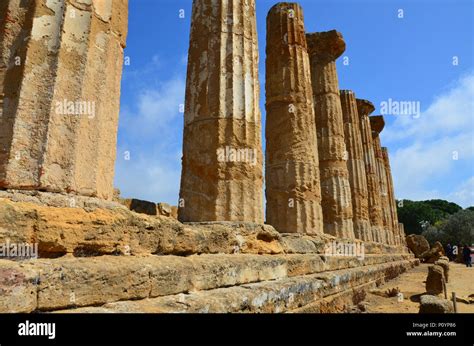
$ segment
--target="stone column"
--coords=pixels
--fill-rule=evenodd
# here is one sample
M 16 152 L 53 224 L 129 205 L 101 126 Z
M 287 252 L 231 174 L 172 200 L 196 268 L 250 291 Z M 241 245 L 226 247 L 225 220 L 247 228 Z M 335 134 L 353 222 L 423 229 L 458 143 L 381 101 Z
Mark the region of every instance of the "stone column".
M 369 118 L 372 132 L 372 137 L 374 149 L 374 153 L 376 162 L 377 175 L 379 183 L 381 200 L 382 219 L 384 228 L 382 241 L 387 244 L 392 245 L 393 243 L 393 224 L 390 209 L 390 205 L 388 193 L 387 177 L 385 169 L 385 163 L 383 157 L 380 136 L 379 136 L 385 126 L 385 122 L 383 116 L 372 116 Z
M 395 241 L 395 245 L 401 245 L 401 236 L 398 225 L 398 219 L 396 201 L 395 197 L 393 181 L 390 164 L 388 150 L 386 147 L 382 147 L 382 152 L 384 163 L 387 180 L 388 196 L 390 205 L 389 207 L 391 216 L 392 226 L 391 228 L 395 236 L 394 243 Z
M 383 222 L 381 204 L 381 199 L 380 188 L 377 173 L 377 168 L 371 131 L 369 116 L 375 109 L 372 103 L 366 100 L 356 99 L 359 117 L 359 121 L 361 133 L 364 155 L 365 167 L 367 179 L 368 200 L 369 206 L 369 214 L 372 231 L 372 239 L 376 242 L 381 242 L 383 229 Z
M 270 10 L 267 19 L 266 97 L 266 184 L 267 222 L 275 227 L 279 232 L 316 234 L 323 233 L 320 184 L 315 121 L 308 52 L 305 34 L 303 10 L 297 3 L 279 3 Z
M 0 139 L 0 187 L 5 188 L 65 192 L 110 199 L 113 195 L 113 181 L 120 98 L 120 89 L 123 58 L 128 22 L 128 1 L 98 0 L 85 1 L 7 0 L 0 7 L 1 17 L 5 19 L 1 22 L 0 51 L 1 114 Z
M 334 31 L 307 34 L 308 49 L 310 56 L 312 85 L 313 89 L 320 171 L 324 232 L 342 238 L 354 238 L 354 232 L 353 228 L 351 195 L 347 165 L 347 155 L 345 145 L 343 119 L 335 60 L 345 51 L 345 43 L 341 34 Z
M 189 51 L 184 122 L 182 171 L 179 206 L 179 220 L 184 222 L 227 221 L 243 221 L 263 223 L 263 158 L 261 146 L 261 116 L 259 106 L 258 53 L 255 0 L 194 0 Z
M 403 246 L 407 246 L 406 239 L 406 235 L 404 229 L 404 225 L 403 223 L 399 223 L 398 226 L 399 226 L 399 230 L 401 238 L 401 245 Z
M 348 154 L 347 159 L 347 163 L 349 174 L 349 178 L 353 211 L 353 218 L 354 230 L 356 238 L 366 241 L 373 241 L 369 215 L 369 204 L 367 186 L 367 181 L 362 140 L 360 129 L 359 118 L 355 94 L 349 90 L 340 90 L 340 94 L 344 125 L 345 142 Z

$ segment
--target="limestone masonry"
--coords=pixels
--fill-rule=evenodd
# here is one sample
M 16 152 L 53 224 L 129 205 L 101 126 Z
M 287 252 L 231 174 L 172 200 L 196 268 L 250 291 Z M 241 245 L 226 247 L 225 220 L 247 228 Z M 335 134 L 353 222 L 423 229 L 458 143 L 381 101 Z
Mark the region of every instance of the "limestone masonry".
M 259 107 L 259 93 L 258 66 L 259 58 L 256 25 L 255 0 L 216 1 L 212 0 L 194 0 L 189 51 L 184 122 L 184 135 L 179 214 L 179 220 L 184 222 L 211 221 L 243 221 L 263 223 L 263 161 L 261 137 L 261 115 Z M 231 151 L 245 153 L 245 155 L 226 155 Z
M 385 166 L 382 152 L 381 143 L 379 135 L 382 131 L 385 125 L 385 122 L 382 116 L 370 116 L 370 126 L 371 126 L 375 160 L 376 164 L 376 174 L 380 191 L 382 217 L 383 223 L 382 242 L 389 244 L 393 244 L 392 224 L 391 216 L 387 180 Z
M 397 211 L 396 201 L 394 191 L 393 181 L 392 176 L 389 159 L 388 149 L 385 147 L 381 147 L 386 176 L 387 191 L 388 195 L 389 207 L 392 225 L 391 223 L 390 228 L 393 234 L 394 240 L 394 245 L 401 245 L 403 240 L 405 239 L 405 236 L 400 233 Z
M 1 99 L 0 156 L 0 188 L 33 189 L 45 191 L 74 193 L 108 199 L 112 199 L 123 56 L 128 24 L 128 1 L 98 0 L 73 1 L 29 0 L 24 1 L 8 0 L 0 4 L 1 29 L 1 40 L 0 81 L 2 89 Z
M 296 4 L 279 3 L 270 10 L 267 21 L 266 99 L 266 176 L 267 222 L 281 232 L 290 233 L 294 232 L 312 234 L 323 233 L 323 219 L 321 205 L 321 191 L 319 175 L 319 163 L 317 147 L 315 118 L 310 73 L 309 59 L 305 34 L 303 12 L 300 6 Z
M 380 185 L 377 173 L 377 164 L 375 155 L 369 116 L 375 109 L 372 103 L 369 101 L 361 99 L 356 99 L 359 116 L 359 123 L 361 132 L 364 155 L 365 167 L 367 178 L 367 187 L 369 199 L 369 214 L 371 223 L 372 235 L 372 239 L 377 242 L 384 242 L 383 233 L 383 223 L 381 193 Z
M 302 8 L 296 3 L 278 3 L 268 11 L 266 46 L 266 121 L 265 184 L 263 179 L 262 124 L 260 108 L 259 57 L 255 0 L 193 0 L 185 99 L 182 174 L 178 206 L 121 197 L 113 186 L 122 68 L 128 25 L 128 0 L 5 0 L 0 3 L 0 252 L 0 313 L 9 312 L 194 312 L 348 312 L 371 290 L 420 263 L 407 249 L 403 224 L 399 223 L 388 150 L 382 144 L 379 135 L 385 124 L 382 116 L 369 116 L 375 109 L 371 102 L 356 98 L 354 90 L 339 90 L 336 60 L 347 48 L 341 33 L 334 31 L 306 33 Z M 266 216 L 263 196 L 266 192 Z
M 353 220 L 354 232 L 357 239 L 368 241 L 373 240 L 371 229 L 369 214 L 369 205 L 367 180 L 364 157 L 364 150 L 360 127 L 359 117 L 355 95 L 351 90 L 341 90 L 340 93 L 344 124 L 344 133 L 347 152 L 347 161 L 351 191 L 353 211 Z
M 318 148 L 322 198 L 324 232 L 343 238 L 354 238 L 352 203 L 347 162 L 347 153 L 345 144 L 343 118 L 335 60 L 345 51 L 345 43 L 341 34 L 335 31 L 307 34 L 307 38 L 311 64 L 311 72 L 316 121 L 317 141 Z

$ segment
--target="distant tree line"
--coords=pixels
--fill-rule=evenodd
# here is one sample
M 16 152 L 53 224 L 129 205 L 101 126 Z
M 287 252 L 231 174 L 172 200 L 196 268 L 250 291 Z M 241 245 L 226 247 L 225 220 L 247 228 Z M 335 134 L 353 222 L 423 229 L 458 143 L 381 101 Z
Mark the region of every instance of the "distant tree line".
M 403 223 L 406 234 L 422 234 L 432 244 L 436 241 L 440 241 L 444 246 L 448 243 L 455 245 L 474 244 L 474 205 L 465 209 L 455 203 L 444 200 L 435 199 L 433 200 L 420 201 L 402 200 L 397 201 L 397 207 L 399 222 Z

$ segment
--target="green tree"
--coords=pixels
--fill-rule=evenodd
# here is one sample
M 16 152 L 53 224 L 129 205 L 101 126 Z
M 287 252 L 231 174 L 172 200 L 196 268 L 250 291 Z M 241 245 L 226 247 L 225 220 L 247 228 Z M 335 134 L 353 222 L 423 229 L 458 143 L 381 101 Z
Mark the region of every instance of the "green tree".
M 451 215 L 439 230 L 444 234 L 445 238 L 445 242 L 448 242 L 454 245 L 465 245 L 463 244 L 474 245 L 474 211 L 470 210 L 461 210 L 455 214 Z
M 442 242 L 443 246 L 447 244 L 448 243 L 446 238 L 447 238 L 445 233 L 441 231 L 439 227 L 437 226 L 431 226 L 421 233 L 426 238 L 428 242 L 432 245 L 437 241 Z
M 399 222 L 403 223 L 406 234 L 420 234 L 424 231 L 423 227 L 427 227 L 434 224 L 443 218 L 443 214 L 438 210 L 433 209 L 431 206 L 423 201 L 401 200 L 403 201 L 397 201 L 397 209 Z
M 438 199 L 434 199 L 432 200 L 422 201 L 436 211 L 437 211 L 444 217 L 442 218 L 447 217 L 452 214 L 454 214 L 463 209 L 462 208 L 462 207 L 453 202 L 449 202 L 445 200 Z
M 444 221 L 439 223 L 435 226 L 429 226 L 422 234 L 428 241 L 431 245 L 438 240 L 444 245 L 448 244 L 462 246 L 466 244 L 470 245 L 474 244 L 474 211 L 470 210 L 462 210 L 452 215 L 451 215 Z

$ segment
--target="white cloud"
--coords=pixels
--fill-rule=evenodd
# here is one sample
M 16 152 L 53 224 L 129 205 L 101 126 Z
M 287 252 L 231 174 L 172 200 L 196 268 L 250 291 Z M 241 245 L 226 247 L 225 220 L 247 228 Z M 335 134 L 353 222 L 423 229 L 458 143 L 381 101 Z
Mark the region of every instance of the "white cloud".
M 123 159 L 123 157 L 118 157 L 117 164 L 117 172 L 115 181 L 116 185 L 121 191 L 122 197 L 135 198 L 156 202 L 165 202 L 175 206 L 178 202 L 181 168 L 180 165 L 173 165 L 159 157 L 135 156 L 133 151 L 129 161 Z
M 184 104 L 185 84 L 184 79 L 176 77 L 163 83 L 157 88 L 142 90 L 137 97 L 137 109 L 131 112 L 129 108 L 124 109 L 121 115 L 121 125 L 122 129 L 131 135 L 148 135 L 152 132 L 160 131 L 166 129 L 172 121 L 177 119 L 183 115 L 180 112 L 180 105 Z
M 188 62 L 188 56 L 187 54 L 183 54 L 181 57 L 180 62 L 183 66 L 187 66 Z
M 461 205 L 465 207 L 474 206 L 474 175 L 460 184 L 454 192 L 449 195 L 450 199 L 457 201 Z
M 453 85 L 451 89 L 438 96 L 421 115 L 418 119 L 411 116 L 398 116 L 392 126 L 383 133 L 385 141 L 398 141 L 404 139 L 420 137 L 425 141 L 432 138 L 469 131 L 472 134 L 474 123 L 474 72 L 463 77 Z
M 434 198 L 441 198 L 453 201 L 465 207 L 469 205 L 469 195 L 466 191 L 466 187 L 461 186 L 457 187 L 457 183 L 460 179 L 467 181 L 474 173 L 474 73 L 462 78 L 443 94 L 437 97 L 427 109 L 416 119 L 406 116 L 397 118 L 382 134 L 382 142 L 396 148 L 390 155 L 393 175 L 397 198 L 405 198 L 418 200 Z M 458 191 L 452 194 L 448 191 Z
M 181 156 L 183 116 L 180 112 L 180 104 L 184 103 L 185 85 L 184 78 L 175 77 L 165 81 L 156 88 L 145 88 L 137 90 L 135 107 L 128 104 L 122 108 L 119 131 L 119 148 L 117 152 L 116 174 L 115 183 L 125 197 L 142 199 L 157 202 L 164 202 L 176 205 L 178 199 L 181 169 Z M 124 160 L 124 154 L 127 150 L 130 154 L 130 160 Z

